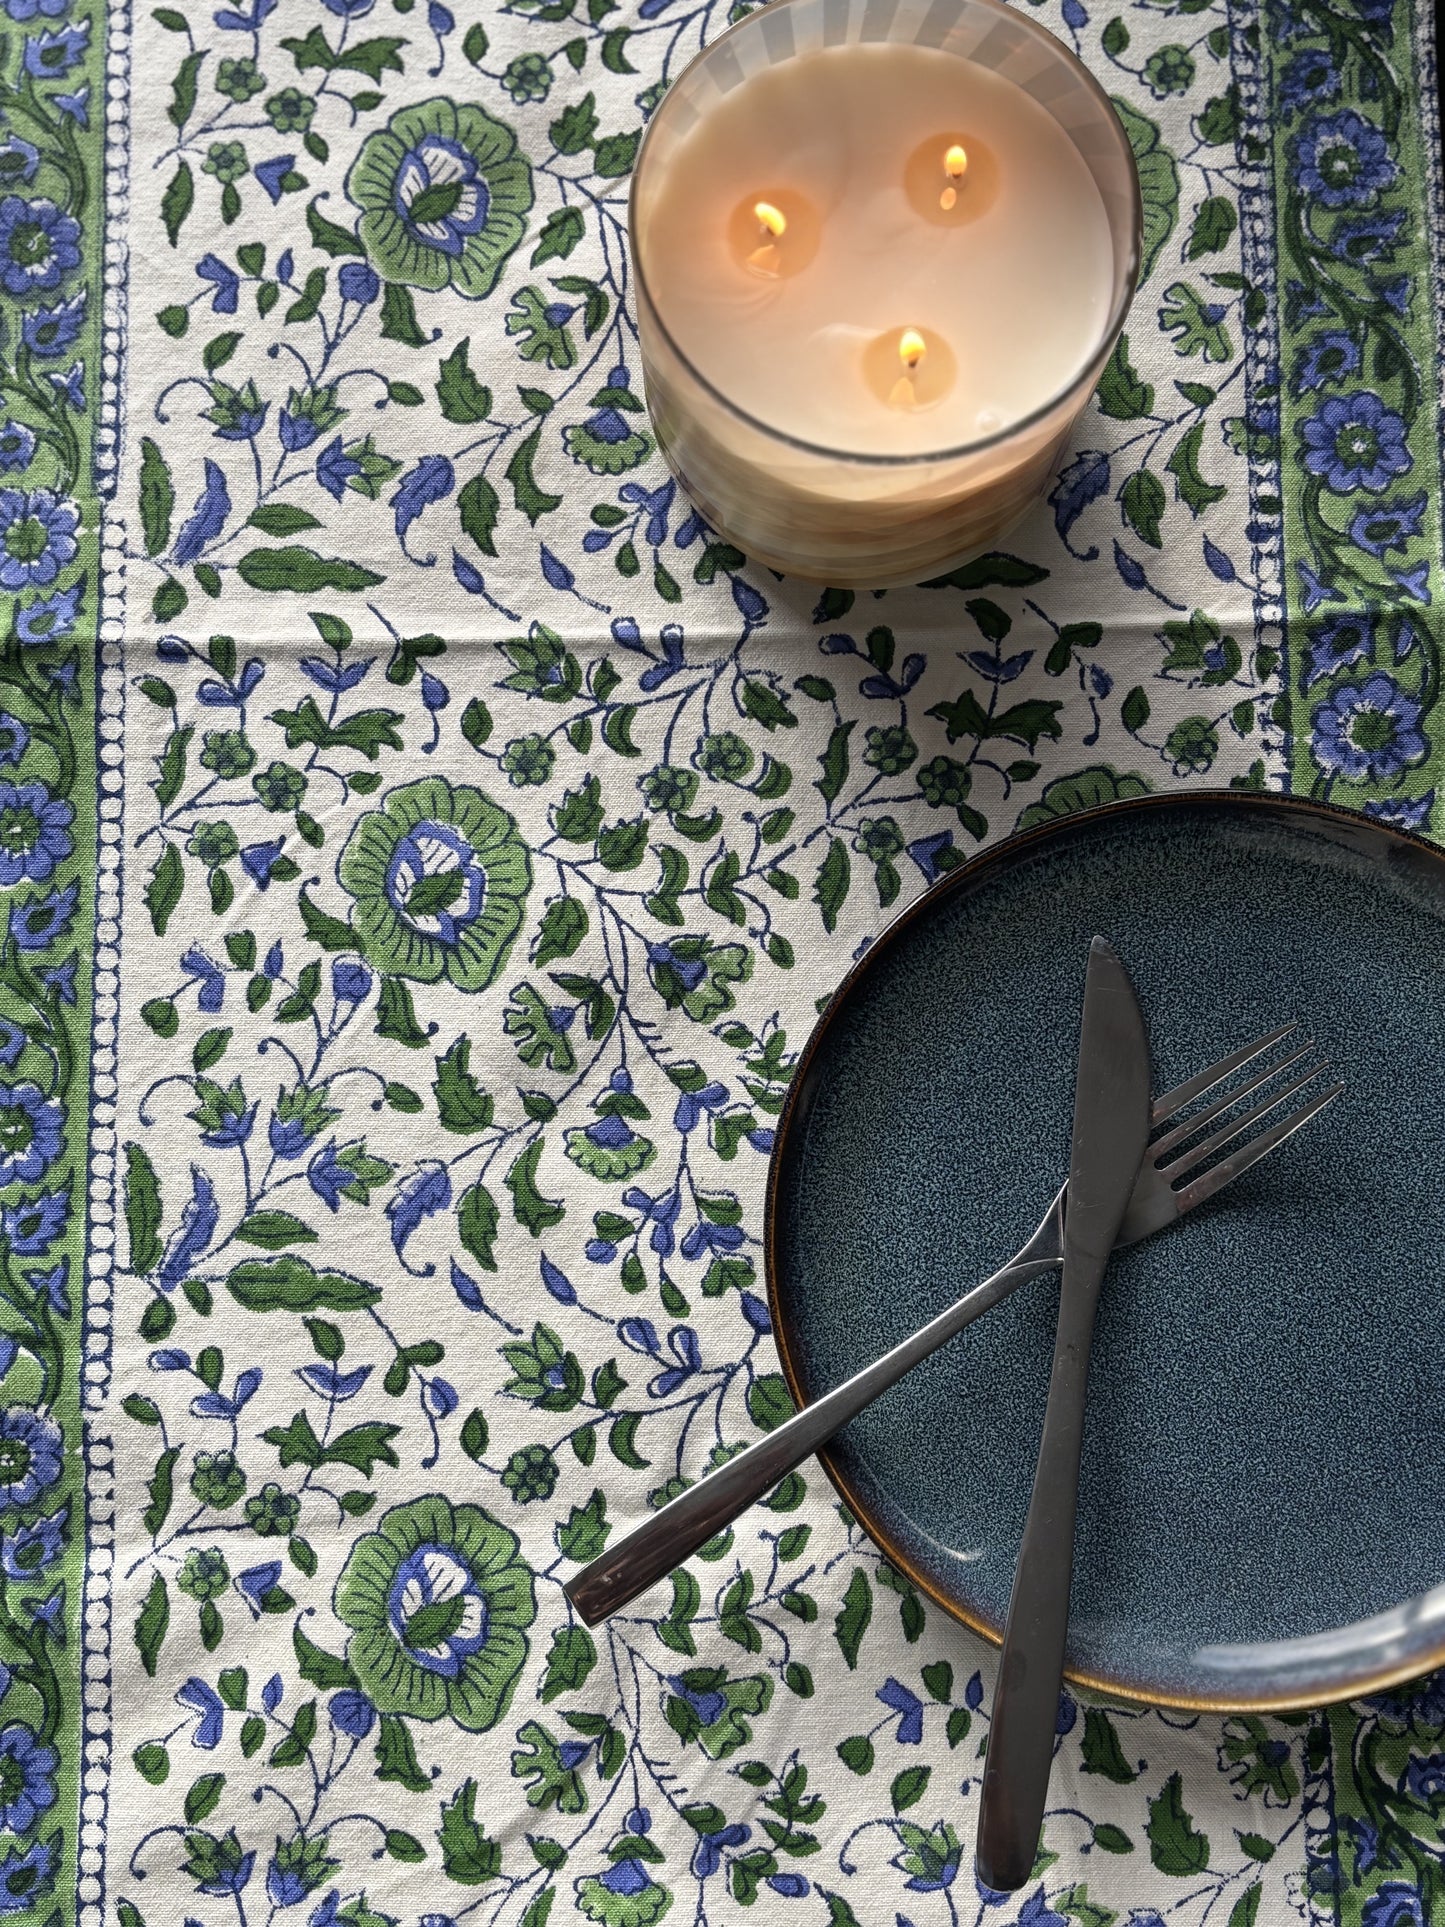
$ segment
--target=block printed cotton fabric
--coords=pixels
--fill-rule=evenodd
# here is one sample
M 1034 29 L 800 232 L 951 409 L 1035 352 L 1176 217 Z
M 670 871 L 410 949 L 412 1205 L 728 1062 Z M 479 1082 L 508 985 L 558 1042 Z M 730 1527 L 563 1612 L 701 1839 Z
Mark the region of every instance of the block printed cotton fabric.
M 1145 205 L 1145 271 L 1128 325 L 1049 496 L 1004 548 L 925 588 L 873 597 L 779 581 L 704 526 L 659 463 L 641 394 L 626 242 L 626 182 L 646 120 L 689 55 L 747 8 L 704 0 L 251 0 L 192 7 L 2 0 L 0 120 L 0 1915 L 42 1927 L 543 1927 L 544 1922 L 1065 1927 L 1426 1927 L 1445 1918 L 1445 1690 L 1437 1680 L 1313 1716 L 1209 1718 L 1067 1697 L 1036 1877 L 1009 1899 L 977 1890 L 971 1849 L 995 1655 L 887 1566 L 810 1464 L 632 1611 L 591 1635 L 568 1615 L 563 1580 L 658 1502 L 787 1415 L 760 1269 L 763 1180 L 783 1092 L 819 1006 L 884 919 L 984 844 L 1083 806 L 1183 785 L 1293 790 L 1440 833 L 1440 186 L 1431 19 L 1411 0 L 1042 0 L 1035 11 L 1101 78 L 1135 147 Z

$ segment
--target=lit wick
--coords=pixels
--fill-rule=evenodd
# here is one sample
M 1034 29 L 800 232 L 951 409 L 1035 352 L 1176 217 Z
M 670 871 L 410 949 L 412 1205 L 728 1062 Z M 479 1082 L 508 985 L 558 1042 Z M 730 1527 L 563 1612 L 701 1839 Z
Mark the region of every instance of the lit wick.
M 776 243 L 786 231 L 787 223 L 785 216 L 777 207 L 766 201 L 758 201 L 753 210 L 764 243 L 747 256 L 749 265 L 765 273 L 776 274 L 778 265 L 778 251 Z
M 957 203 L 958 195 L 956 183 L 962 180 L 968 168 L 968 157 L 965 149 L 960 144 L 953 144 L 947 150 L 944 157 L 943 168 L 948 183 L 941 193 L 939 204 L 944 211 L 951 211 Z
M 891 406 L 911 409 L 916 406 L 916 396 L 912 378 L 924 360 L 927 350 L 927 345 L 921 333 L 912 327 L 902 331 L 898 346 L 899 359 L 904 372 L 895 383 L 890 393 L 889 400 Z

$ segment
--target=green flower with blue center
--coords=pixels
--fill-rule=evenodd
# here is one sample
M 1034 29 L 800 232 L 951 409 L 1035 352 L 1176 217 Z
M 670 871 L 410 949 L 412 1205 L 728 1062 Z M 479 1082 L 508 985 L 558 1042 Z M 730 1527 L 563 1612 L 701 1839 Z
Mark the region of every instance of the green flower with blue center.
M 465 992 L 485 989 L 497 976 L 523 923 L 524 907 L 532 880 L 529 854 L 512 817 L 475 788 L 429 776 L 390 792 L 381 810 L 362 815 L 354 827 L 338 862 L 339 882 L 357 900 L 352 924 L 367 960 L 383 971 L 428 983 L 444 978 Z
M 469 300 L 490 294 L 505 264 L 523 238 L 533 199 L 532 171 L 511 130 L 479 108 L 439 97 L 400 110 L 365 141 L 344 185 L 347 197 L 362 210 L 358 236 L 377 271 L 389 280 L 432 291 L 449 287 Z
M 488 1731 L 505 1715 L 528 1651 L 526 1632 L 535 1615 L 534 1578 L 520 1558 L 518 1537 L 481 1509 L 430 1495 L 388 1510 L 376 1530 L 357 1541 L 338 1580 L 334 1602 L 337 1615 L 352 1631 L 346 1655 L 359 1685 L 378 1710 L 433 1721 L 448 1716 L 470 1732 Z

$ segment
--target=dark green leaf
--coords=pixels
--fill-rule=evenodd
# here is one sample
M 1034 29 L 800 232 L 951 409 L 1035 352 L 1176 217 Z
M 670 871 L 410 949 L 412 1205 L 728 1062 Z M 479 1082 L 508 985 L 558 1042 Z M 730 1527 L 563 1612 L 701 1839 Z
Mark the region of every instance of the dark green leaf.
M 193 51 L 184 58 L 173 79 L 171 103 L 167 111 L 169 119 L 178 131 L 183 129 L 196 103 L 198 73 L 205 56 L 204 51 Z
M 142 458 L 139 482 L 139 501 L 146 555 L 153 557 L 163 552 L 169 542 L 171 519 L 174 506 L 174 489 L 168 465 L 158 445 L 150 437 L 143 437 L 141 443 Z
M 500 1220 L 497 1203 L 483 1182 L 477 1180 L 464 1195 L 458 1213 L 458 1234 L 465 1249 L 483 1269 L 494 1272 L 498 1269 L 493 1250 Z
M 841 837 L 830 838 L 828 850 L 819 868 L 815 882 L 814 899 L 820 906 L 824 928 L 831 934 L 836 928 L 839 914 L 848 893 L 851 876 L 851 866 L 847 846 Z
M 1085 1712 L 1085 1729 L 1082 1750 L 1082 1770 L 1087 1773 L 1098 1774 L 1118 1784 L 1130 1784 L 1138 1775 L 1125 1759 L 1115 1728 L 1107 1713 L 1102 1708 L 1086 1707 Z
M 468 362 L 470 337 L 464 337 L 440 364 L 439 375 L 435 388 L 443 417 L 450 422 L 465 425 L 480 423 L 488 419 L 492 404 L 492 391 L 477 379 Z
M 872 1593 L 866 1573 L 861 1567 L 855 1567 L 834 1625 L 835 1636 L 849 1670 L 856 1668 L 861 1641 L 872 1616 Z
M 308 204 L 306 212 L 307 223 L 314 243 L 330 256 L 363 254 L 364 250 L 354 231 L 331 221 L 320 212 L 319 196 Z
M 575 248 L 585 232 L 585 220 L 581 210 L 574 207 L 564 207 L 552 210 L 545 222 L 537 245 L 530 258 L 530 265 L 535 268 L 551 259 L 566 258 Z
M 169 1593 L 163 1576 L 158 1572 L 154 1575 L 138 1615 L 135 1627 L 135 1640 L 145 1672 L 151 1677 L 155 1676 L 158 1656 L 168 1628 L 170 1613 Z
M 325 557 L 306 547 L 293 545 L 284 547 L 252 549 L 241 557 L 237 566 L 239 575 L 252 588 L 266 592 L 314 593 L 322 590 L 357 591 L 374 586 L 385 580 L 385 576 L 346 559 Z
M 262 1210 L 250 1214 L 238 1225 L 233 1235 L 242 1241 L 270 1250 L 277 1250 L 291 1244 L 315 1242 L 318 1235 L 315 1229 L 293 1214 L 282 1210 Z
M 1121 334 L 1107 363 L 1098 387 L 1097 396 L 1101 411 L 1112 418 L 1124 420 L 1138 419 L 1149 415 L 1154 403 L 1154 391 L 1151 385 L 1139 377 L 1129 361 L 1128 334 Z
M 194 203 L 194 179 L 189 165 L 182 161 L 166 190 L 161 203 L 161 217 L 172 248 L 177 245 L 179 233 Z
M 448 1878 L 462 1885 L 482 1885 L 493 1879 L 501 1869 L 502 1855 L 500 1844 L 489 1839 L 475 1817 L 477 1781 L 469 1777 L 457 1790 L 452 1799 L 441 1806 L 441 1826 L 436 1836 L 442 1848 L 444 1872 Z
M 413 297 L 410 288 L 400 283 L 387 282 L 384 289 L 381 313 L 381 335 L 383 339 L 395 340 L 411 346 L 424 346 L 429 339 L 418 324 Z
M 129 1241 L 130 1269 L 138 1275 L 144 1275 L 161 1263 L 162 1247 L 158 1234 L 162 1216 L 162 1205 L 158 1178 L 148 1154 L 138 1143 L 130 1142 L 125 1146 L 126 1168 L 123 1184 L 123 1196 Z
M 377 1779 L 396 1783 L 413 1792 L 429 1791 L 432 1784 L 430 1776 L 422 1771 L 417 1760 L 409 1722 L 397 1715 L 385 1714 L 381 1717 L 378 1741 L 375 1751 Z
M 1208 1838 L 1196 1829 L 1183 1804 L 1181 1774 L 1177 1771 L 1169 1777 L 1159 1795 L 1149 1801 L 1148 1835 L 1152 1862 L 1160 1872 L 1177 1877 L 1194 1876 L 1202 1873 L 1209 1864 L 1210 1848 Z
M 143 1524 L 153 1538 L 159 1533 L 169 1513 L 173 1495 L 173 1470 L 180 1451 L 180 1447 L 170 1447 L 160 1455 L 147 1486 L 150 1502 L 143 1514 Z
M 1126 479 L 1120 494 L 1121 505 L 1126 520 L 1144 542 L 1157 549 L 1163 548 L 1160 523 L 1167 504 L 1163 483 L 1147 468 L 1141 468 Z
M 551 513 L 560 506 L 562 497 L 543 492 L 536 483 L 532 465 L 540 441 L 541 429 L 540 422 L 515 450 L 506 470 L 506 479 L 511 483 L 516 505 L 534 526 L 541 516 Z
M 175 845 L 166 842 L 149 878 L 143 896 L 156 936 L 163 937 L 172 914 L 180 901 L 184 885 L 184 871 L 181 856 Z
M 931 1774 L 931 1768 L 921 1765 L 908 1768 L 898 1774 L 892 1782 L 890 1793 L 893 1810 L 897 1814 L 916 1804 L 926 1791 Z
M 1210 196 L 1201 203 L 1196 213 L 1185 252 L 1185 260 L 1192 261 L 1204 254 L 1218 251 L 1227 245 L 1239 223 L 1234 203 L 1223 196 Z
M 319 1272 L 303 1258 L 288 1256 L 265 1260 L 246 1260 L 233 1268 L 225 1281 L 227 1290 L 246 1310 L 261 1311 L 280 1310 L 302 1313 L 320 1310 L 347 1311 L 363 1309 L 381 1298 L 380 1288 L 346 1274 L 334 1271 Z

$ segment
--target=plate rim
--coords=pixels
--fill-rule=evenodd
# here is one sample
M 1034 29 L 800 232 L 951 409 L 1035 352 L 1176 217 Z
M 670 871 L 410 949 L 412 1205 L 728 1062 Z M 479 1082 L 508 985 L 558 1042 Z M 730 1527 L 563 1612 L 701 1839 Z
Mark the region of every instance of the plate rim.
M 854 960 L 817 1016 L 797 1060 L 777 1126 L 766 1179 L 763 1240 L 764 1283 L 780 1367 L 795 1407 L 806 1406 L 791 1320 L 780 1299 L 778 1287 L 782 1176 L 786 1155 L 809 1096 L 818 1055 L 856 987 L 919 918 L 932 914 L 942 899 L 973 890 L 991 870 L 1011 867 L 1038 846 L 1078 835 L 1111 818 L 1224 808 L 1242 817 L 1282 817 L 1321 826 L 1335 843 L 1352 843 L 1368 854 L 1382 848 L 1401 861 L 1427 869 L 1445 899 L 1445 848 L 1399 826 L 1332 803 L 1282 792 L 1234 790 L 1210 787 L 1113 799 L 1010 833 L 944 875 L 880 928 Z M 1074 1685 L 1128 1704 L 1169 1708 L 1192 1713 L 1278 1713 L 1303 1711 L 1379 1693 L 1445 1666 L 1445 1623 L 1430 1646 L 1405 1658 L 1310 1684 L 1199 1694 L 1066 1664 L 1064 1678 Z M 843 1503 L 878 1549 L 930 1600 L 996 1647 L 1002 1647 L 1003 1626 L 953 1599 L 894 1542 L 885 1523 L 842 1471 L 829 1444 L 815 1454 Z M 1254 1650 L 1266 1654 L 1335 1637 L 1356 1625 L 1371 1624 L 1403 1634 L 1423 1602 L 1445 1600 L 1444 1574 L 1439 1586 L 1406 1597 L 1365 1619 L 1292 1640 L 1260 1641 Z

